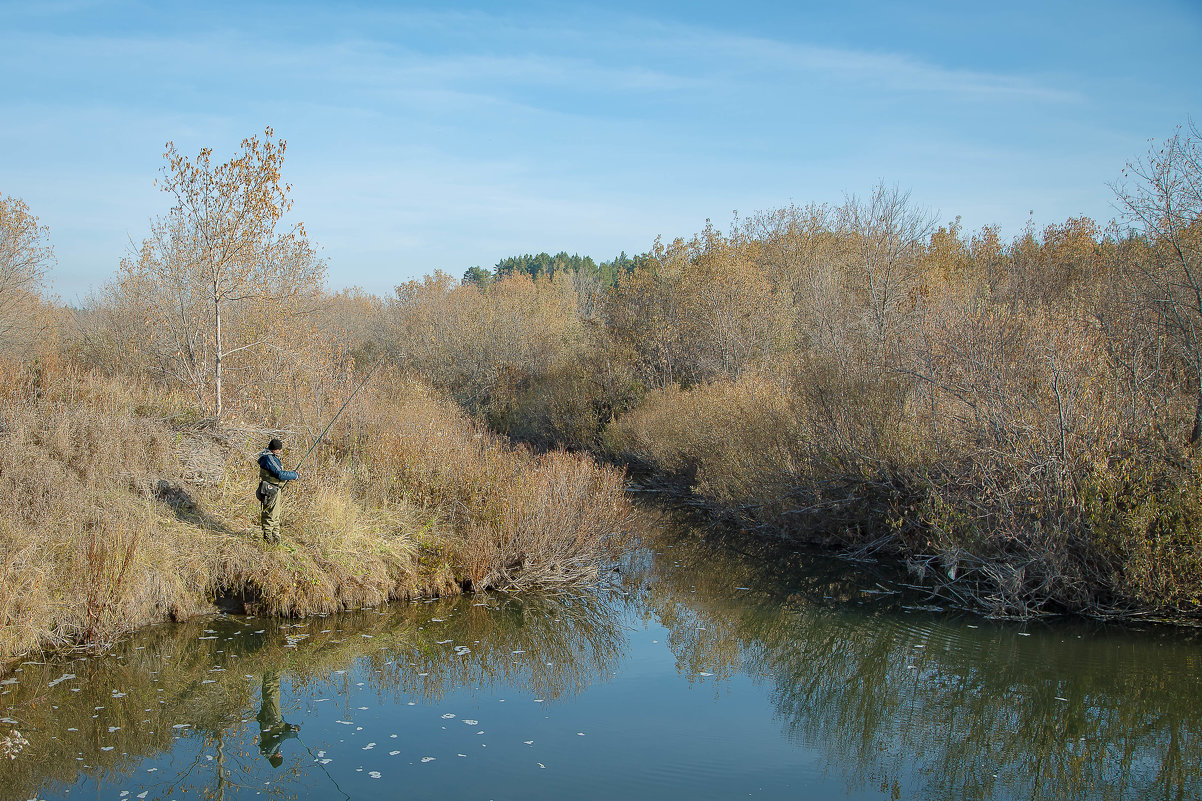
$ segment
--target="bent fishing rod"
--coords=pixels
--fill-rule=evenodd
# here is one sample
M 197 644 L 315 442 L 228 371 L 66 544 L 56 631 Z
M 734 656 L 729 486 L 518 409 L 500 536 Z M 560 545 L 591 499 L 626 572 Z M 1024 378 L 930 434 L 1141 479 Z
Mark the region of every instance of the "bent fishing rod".
M 384 359 L 380 358 L 364 378 L 321 432 L 310 448 L 298 463 L 293 471 L 298 471 L 324 437 L 330 428 L 362 388 L 372 376 L 378 367 L 383 363 Z

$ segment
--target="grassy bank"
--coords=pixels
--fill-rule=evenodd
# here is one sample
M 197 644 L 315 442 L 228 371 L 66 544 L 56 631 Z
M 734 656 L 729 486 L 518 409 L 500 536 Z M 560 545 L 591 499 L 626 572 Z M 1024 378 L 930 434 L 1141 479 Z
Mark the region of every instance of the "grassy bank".
M 294 464 L 306 443 L 302 435 L 197 419 L 187 398 L 147 384 L 67 366 L 31 372 L 28 364 L 10 363 L 0 415 L 0 664 L 35 651 L 108 643 L 126 632 L 165 618 L 181 619 L 212 608 L 214 597 L 231 594 L 261 614 L 300 616 L 377 605 L 388 600 L 474 589 L 546 586 L 594 580 L 620 545 L 627 512 L 620 473 L 562 453 L 535 455 L 483 430 L 420 382 L 381 371 L 347 412 L 286 494 L 282 544 L 266 547 L 259 536 L 253 490 L 259 473 L 253 457 L 273 433 L 282 433 L 292 446 L 283 461 Z

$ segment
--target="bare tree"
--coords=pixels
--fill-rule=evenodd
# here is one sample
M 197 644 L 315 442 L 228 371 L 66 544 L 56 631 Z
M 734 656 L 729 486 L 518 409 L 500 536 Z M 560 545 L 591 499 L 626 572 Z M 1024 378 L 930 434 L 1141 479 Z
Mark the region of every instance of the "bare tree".
M 875 350 L 881 359 L 886 358 L 886 349 L 900 321 L 900 314 L 918 275 L 920 255 L 934 228 L 934 216 L 926 210 L 915 206 L 910 202 L 910 192 L 880 182 L 866 201 L 851 196 L 840 209 L 841 226 L 852 236 L 855 244 L 848 256 L 849 278 L 862 283 Z
M 32 335 L 36 317 L 37 299 L 46 269 L 53 263 L 53 252 L 48 240 L 48 228 L 40 226 L 22 199 L 0 195 L 0 351 L 8 350 L 8 346 Z
M 1176 343 L 1182 363 L 1190 378 L 1196 401 L 1189 442 L 1192 447 L 1202 442 L 1202 131 L 1191 121 L 1158 147 L 1153 145 L 1145 157 L 1126 166 L 1123 180 L 1112 187 L 1127 221 L 1143 241 L 1144 247 L 1132 250 L 1121 266 L 1132 279 L 1140 299 L 1155 310 L 1165 330 Z

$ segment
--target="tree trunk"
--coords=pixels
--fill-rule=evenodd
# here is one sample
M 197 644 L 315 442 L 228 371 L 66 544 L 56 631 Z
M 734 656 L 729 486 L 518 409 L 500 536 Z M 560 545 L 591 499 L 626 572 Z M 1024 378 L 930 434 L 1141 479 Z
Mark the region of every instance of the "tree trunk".
M 219 301 L 214 298 L 215 324 L 215 417 L 220 419 L 222 412 L 222 354 L 221 318 Z

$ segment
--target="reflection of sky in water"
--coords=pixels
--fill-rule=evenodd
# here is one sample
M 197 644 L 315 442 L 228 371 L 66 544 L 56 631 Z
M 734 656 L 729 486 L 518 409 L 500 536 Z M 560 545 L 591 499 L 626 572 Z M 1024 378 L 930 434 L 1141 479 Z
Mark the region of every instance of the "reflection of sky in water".
M 147 630 L 103 657 L 24 665 L 0 686 L 1 737 L 14 727 L 30 740 L 15 760 L 0 760 L 0 798 L 397 798 L 447 792 L 463 798 L 716 798 L 751 797 L 828 798 L 1139 798 L 1151 794 L 1198 797 L 1199 642 L 1178 631 L 1114 631 L 1082 626 L 1018 627 L 915 611 L 922 604 L 872 579 L 850 579 L 844 570 L 766 571 L 753 558 L 721 553 L 686 538 L 662 543 L 659 557 L 634 562 L 627 573 L 627 594 L 560 598 L 487 596 L 401 605 L 385 610 L 289 622 L 221 617 Z

